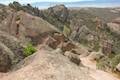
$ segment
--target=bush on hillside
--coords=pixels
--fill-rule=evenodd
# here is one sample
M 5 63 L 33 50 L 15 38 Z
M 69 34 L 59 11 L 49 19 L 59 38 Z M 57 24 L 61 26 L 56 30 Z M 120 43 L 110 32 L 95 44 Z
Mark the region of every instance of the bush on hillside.
M 66 26 L 64 26 L 63 31 L 63 35 L 64 33 L 65 37 L 68 37 L 69 36 L 71 31 L 70 28 L 69 28 Z
M 36 52 L 37 51 L 33 46 L 32 44 L 28 44 L 26 48 L 24 48 L 24 54 L 25 56 L 29 56 Z
M 116 67 L 120 62 L 120 54 L 117 55 L 113 58 L 111 60 L 111 67 L 114 71 L 116 68 Z
M 117 54 L 119 55 L 115 55 L 114 57 L 105 57 L 97 62 L 97 68 L 103 70 L 108 71 L 108 69 L 112 71 L 115 71 L 116 70 L 116 66 L 120 63 L 120 54 Z
M 98 61 L 96 65 L 98 69 L 106 71 L 106 70 L 110 68 L 110 59 L 107 57 L 106 57 L 102 58 L 102 59 Z

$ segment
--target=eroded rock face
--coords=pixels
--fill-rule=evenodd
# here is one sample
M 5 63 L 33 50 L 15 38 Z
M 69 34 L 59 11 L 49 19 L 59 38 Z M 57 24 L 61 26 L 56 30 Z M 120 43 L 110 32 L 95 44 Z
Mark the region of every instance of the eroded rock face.
M 54 25 L 59 29 L 62 31 L 65 24 L 66 26 L 66 24 L 69 25 L 69 19 L 68 21 L 69 12 L 68 8 L 63 5 L 58 5 L 51 7 L 46 10 L 41 11 L 40 15 L 41 14 L 43 15 L 39 16 L 46 20 L 50 23 Z
M 118 64 L 116 68 L 120 73 L 120 64 Z
M 77 47 L 70 41 L 69 41 L 65 43 L 63 43 L 62 49 L 65 53 L 65 51 L 70 51 L 75 48 Z
M 4 32 L 0 31 L 0 72 L 6 72 L 10 70 L 12 66 L 13 66 L 25 58 L 23 51 L 24 47 L 20 42 L 21 41 L 17 40 L 18 39 Z
M 99 60 L 105 56 L 101 53 L 99 52 L 91 52 L 89 56 L 88 56 L 91 61 L 94 61 Z
M 23 59 L 24 58 L 23 51 L 24 48 L 20 41 L 16 38 L 4 32 L 1 32 L 0 30 L 0 42 L 4 43 L 14 54 L 14 56 L 15 54 L 18 59 L 19 57 L 18 61 Z
M 7 56 L 3 50 L 1 50 L 0 53 L 0 72 L 6 72 L 10 69 L 11 65 L 11 61 L 8 54 Z
M 7 48 L 4 44 L 0 43 L 0 72 L 6 72 L 11 68 L 12 64 L 12 60 L 10 60 L 14 57 L 13 53 L 8 49 L 10 48 Z
M 65 22 L 67 20 L 68 16 L 68 9 L 63 5 L 56 5 L 58 6 L 50 7 L 48 10 L 48 11 L 50 15 L 55 17 L 59 19 L 60 21 Z
M 44 38 L 48 35 L 50 35 L 54 33 L 54 32 L 58 32 L 58 30 L 53 26 L 46 21 L 45 21 L 42 19 L 38 17 L 36 17 L 22 11 L 18 11 L 20 12 L 14 12 L 10 14 L 7 18 L 8 19 L 5 19 L 2 23 L 0 27 L 0 29 L 12 35 L 20 40 L 25 43 L 31 41 L 35 44 L 41 43 L 43 39 Z

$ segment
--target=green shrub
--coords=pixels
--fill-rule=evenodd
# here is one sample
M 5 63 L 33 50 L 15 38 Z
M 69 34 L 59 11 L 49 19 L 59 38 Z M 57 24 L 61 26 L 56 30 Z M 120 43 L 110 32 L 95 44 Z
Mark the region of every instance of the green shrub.
M 98 67 L 96 68 L 106 71 L 109 67 L 110 69 L 110 59 L 107 57 L 105 57 L 103 58 L 97 62 L 96 66 Z
M 63 29 L 63 33 L 67 38 L 69 36 L 71 31 L 70 28 L 69 28 L 66 26 L 65 25 Z
M 113 58 L 111 60 L 111 68 L 113 69 L 117 68 L 116 67 L 120 62 L 120 54 L 117 55 Z
M 37 51 L 33 46 L 32 44 L 28 44 L 26 48 L 24 48 L 24 54 L 25 56 L 29 56 L 36 52 Z
M 97 53 L 98 52 L 100 48 L 99 41 L 95 41 L 94 44 L 93 51 L 94 49 Z
M 98 69 L 105 70 L 106 71 L 108 69 L 112 71 L 115 71 L 116 70 L 116 66 L 120 63 L 120 54 L 116 55 L 114 56 L 116 57 L 110 57 L 112 58 L 108 57 L 104 58 L 98 61 L 96 65 Z

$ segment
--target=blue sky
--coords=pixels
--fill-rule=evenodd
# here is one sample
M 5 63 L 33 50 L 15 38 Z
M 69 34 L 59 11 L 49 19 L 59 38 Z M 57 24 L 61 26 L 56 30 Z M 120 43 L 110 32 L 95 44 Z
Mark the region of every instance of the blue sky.
M 42 2 L 79 2 L 77 1 L 81 2 L 86 1 L 97 2 L 110 3 L 114 3 L 112 2 L 116 3 L 114 2 L 118 3 L 119 2 L 120 4 L 120 0 L 0 0 L 0 3 L 7 4 L 14 1 L 17 1 L 23 4 L 29 3 Z
M 83 1 L 95 1 L 93 0 L 0 0 L 0 4 L 1 3 L 7 4 L 14 1 L 17 1 L 24 4 L 25 3 L 29 3 L 42 2 L 70 2 Z
M 70 6 L 76 7 L 78 7 L 81 6 L 79 7 L 84 6 L 91 6 L 89 7 L 94 6 L 92 7 L 97 6 L 103 6 L 101 7 L 106 6 L 120 6 L 120 0 L 0 0 L 0 3 L 5 4 L 9 4 L 10 2 L 17 1 L 21 3 L 21 4 L 25 4 L 29 3 L 33 5 L 33 6 L 42 7 L 49 7 L 50 6 L 52 2 L 69 2 L 69 3 L 65 3 L 66 5 L 72 7 Z M 41 2 L 51 2 L 49 3 L 45 3 L 43 4 L 39 2 Z M 70 2 L 75 2 L 71 4 L 70 5 Z

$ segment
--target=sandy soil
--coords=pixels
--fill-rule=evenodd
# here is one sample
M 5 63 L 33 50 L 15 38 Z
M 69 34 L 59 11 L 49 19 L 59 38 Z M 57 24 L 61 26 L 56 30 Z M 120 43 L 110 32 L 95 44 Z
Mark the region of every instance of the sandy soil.
M 81 58 L 82 64 L 87 67 L 89 68 L 89 72 L 90 76 L 94 78 L 96 80 L 120 80 L 120 79 L 116 77 L 109 73 L 105 72 L 101 70 L 96 69 L 96 63 L 91 61 L 90 61 L 88 57 L 83 57 L 85 58 Z

